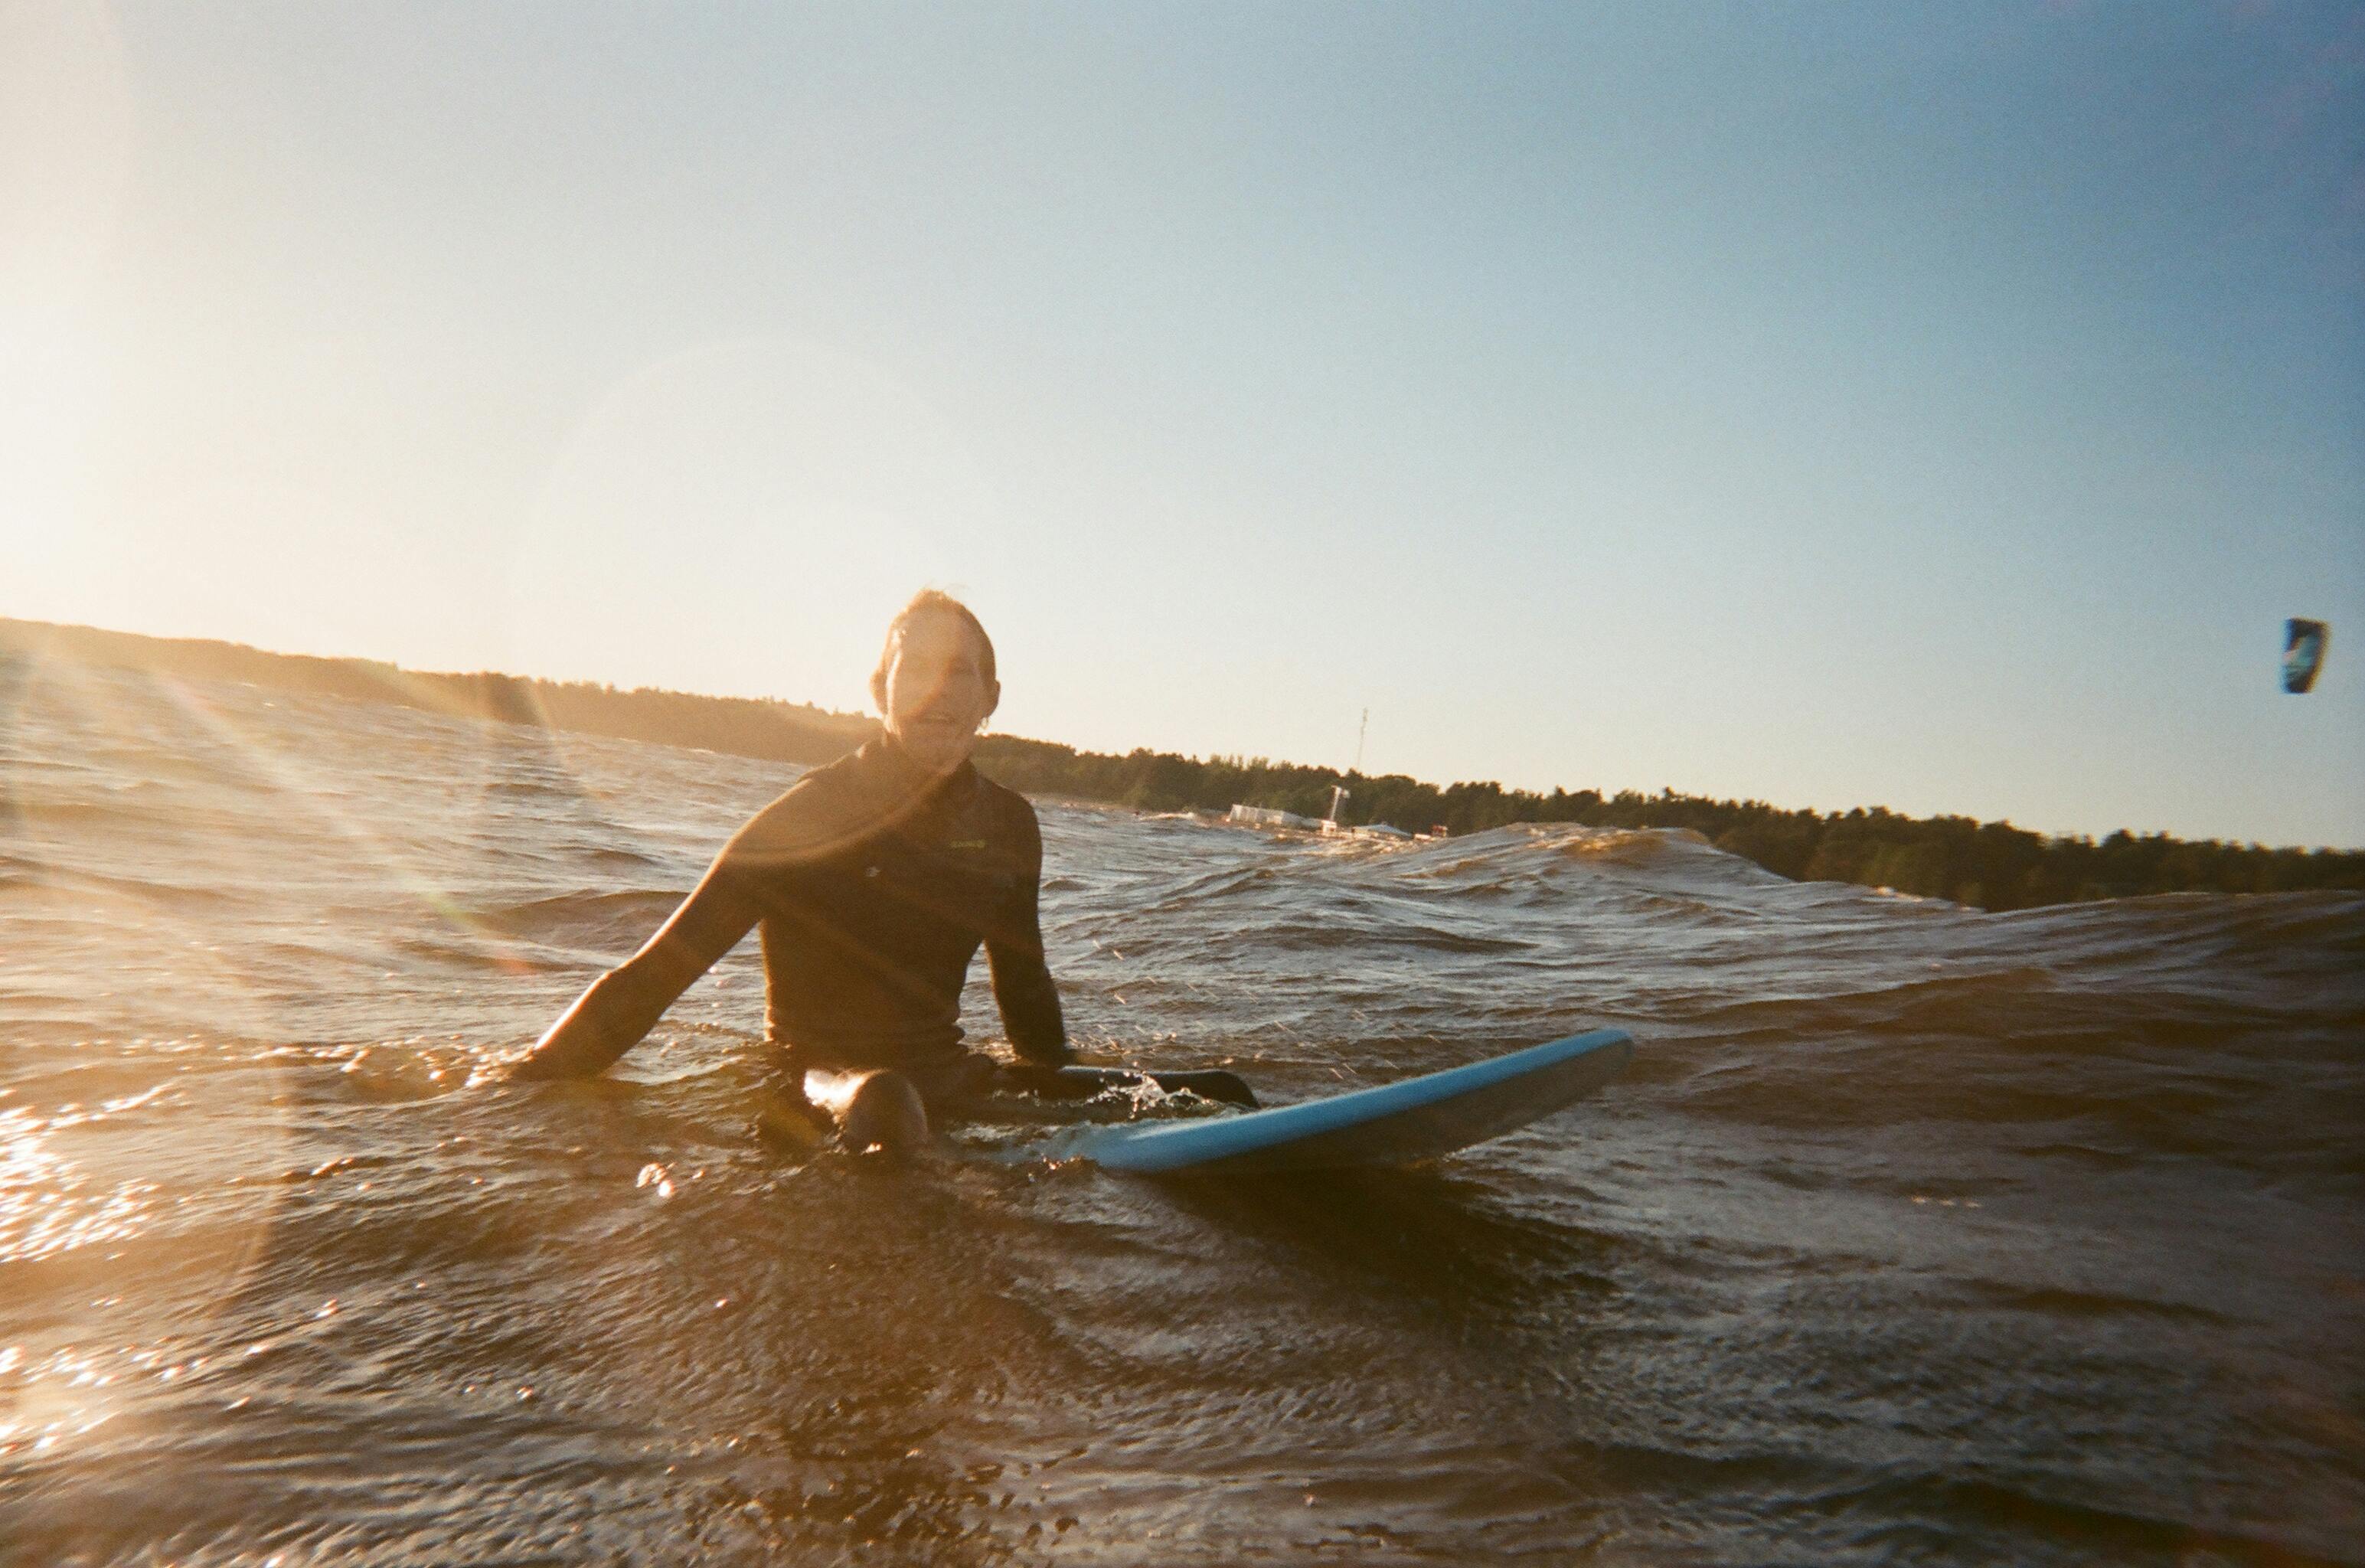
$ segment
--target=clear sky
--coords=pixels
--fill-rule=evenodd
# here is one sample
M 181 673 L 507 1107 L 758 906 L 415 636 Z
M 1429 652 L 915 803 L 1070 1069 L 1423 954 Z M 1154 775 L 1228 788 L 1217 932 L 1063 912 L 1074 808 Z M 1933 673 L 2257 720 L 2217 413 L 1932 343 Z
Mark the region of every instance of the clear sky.
M 1007 692 L 997 727 L 1094 748 L 1240 753 L 1346 766 L 1368 706 L 1367 771 L 2006 816 L 2025 825 L 2365 846 L 2365 10 L 2354 5 L 1138 5 L 28 4 L 0 9 L 0 613 L 331 654 L 858 705 L 886 615 L 923 583 L 965 592 L 997 635 Z M 2278 690 L 2282 619 L 2331 621 L 2330 660 L 2313 696 Z

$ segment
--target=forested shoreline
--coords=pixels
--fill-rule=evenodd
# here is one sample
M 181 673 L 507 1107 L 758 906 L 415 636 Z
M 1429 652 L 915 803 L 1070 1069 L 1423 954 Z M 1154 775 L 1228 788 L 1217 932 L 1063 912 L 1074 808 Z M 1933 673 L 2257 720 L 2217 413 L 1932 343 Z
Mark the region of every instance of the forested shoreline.
M 555 730 L 647 741 L 805 764 L 826 762 L 857 746 L 878 729 L 875 719 L 778 700 L 698 696 L 646 688 L 622 689 L 595 683 L 554 681 L 488 672 L 453 673 L 411 671 L 383 661 L 273 653 L 214 640 L 159 638 L 85 627 L 0 619 L 0 657 L 52 658 L 183 677 L 239 681 L 282 690 L 413 708 L 464 718 L 534 724 Z
M 1484 781 L 1439 786 L 1401 776 L 1350 776 L 1343 821 L 1462 834 L 1519 823 L 1566 823 L 1596 827 L 1685 829 L 1786 878 L 1885 887 L 2001 911 L 2095 899 L 2180 891 L 2263 892 L 2321 889 L 2365 890 L 2365 851 L 2283 848 L 2117 832 L 2103 838 L 2052 836 L 1958 816 L 1913 818 L 1876 807 L 1830 812 L 1661 792 L 1523 791 Z M 423 709 L 476 720 L 514 722 L 812 765 L 835 758 L 878 732 L 875 719 L 779 700 L 724 698 L 481 673 L 422 673 L 375 661 L 281 655 L 210 640 L 155 638 L 75 626 L 0 620 L 0 724 L 6 724 L 10 666 L 53 658 Z M 1019 790 L 1160 811 L 1221 810 L 1241 802 L 1319 817 L 1341 777 L 1336 770 L 1241 757 L 1194 758 L 1139 749 L 1119 756 L 1012 736 L 986 736 L 976 759 L 988 775 Z

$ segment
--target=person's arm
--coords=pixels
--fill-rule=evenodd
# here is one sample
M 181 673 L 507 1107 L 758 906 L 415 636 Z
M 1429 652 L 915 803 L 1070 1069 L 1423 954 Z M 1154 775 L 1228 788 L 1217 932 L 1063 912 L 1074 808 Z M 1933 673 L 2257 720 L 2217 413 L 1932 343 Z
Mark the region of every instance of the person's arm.
M 508 1073 L 511 1080 L 531 1081 L 588 1077 L 599 1074 L 639 1042 L 677 998 L 747 934 L 761 912 L 744 887 L 745 870 L 737 855 L 744 832 L 717 858 L 695 890 L 653 937 L 629 959 L 594 982 Z
M 1002 924 L 988 934 L 986 944 L 993 990 L 1008 1036 L 1024 1061 L 1052 1067 L 1067 1065 L 1075 1058 L 1067 1046 L 1059 993 L 1048 968 L 1039 925 L 1040 835 L 1032 810 L 1022 803 L 1023 829 L 1014 817 L 1013 828 L 1020 833 L 1023 859 L 1017 888 Z

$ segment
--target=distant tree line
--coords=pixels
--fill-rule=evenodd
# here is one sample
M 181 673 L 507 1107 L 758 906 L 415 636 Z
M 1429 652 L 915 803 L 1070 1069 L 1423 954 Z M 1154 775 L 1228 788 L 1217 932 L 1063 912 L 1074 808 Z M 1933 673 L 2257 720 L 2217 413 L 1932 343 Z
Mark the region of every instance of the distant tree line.
M 408 707 L 463 718 L 533 724 L 555 730 L 640 740 L 804 764 L 826 762 L 854 748 L 877 731 L 876 720 L 779 700 L 695 696 L 646 688 L 622 689 L 597 683 L 552 681 L 490 672 L 443 673 L 411 671 L 380 661 L 277 654 L 218 641 L 161 638 L 0 618 L 0 658 L 62 657 L 91 665 L 132 668 L 181 677 L 243 682 L 286 691 Z
M 1117 802 L 1149 810 L 1224 810 L 1236 801 L 1318 817 L 1327 812 L 1333 785 L 1343 781 L 1351 792 L 1340 819 L 1354 823 L 1383 823 L 1416 833 L 1441 827 L 1457 835 L 1519 823 L 1565 823 L 1595 827 L 1687 829 L 1723 849 L 1793 879 L 1843 881 L 1944 898 L 1998 911 L 2078 901 L 2186 890 L 2262 892 L 2318 889 L 2365 890 L 2365 853 L 2185 841 L 2168 834 L 2050 837 L 2013 826 L 1956 816 L 1914 818 L 1877 807 L 1829 813 L 1674 793 L 1530 792 L 1483 781 L 1438 786 L 1398 775 L 1373 777 L 1236 756 L 1198 759 L 1139 750 L 1119 757 L 1014 737 L 988 736 L 980 745 L 978 764 L 994 778 L 1022 790 Z
M 2187 841 L 2166 834 L 2050 837 L 2010 825 L 1952 816 L 1912 818 L 1879 807 L 1829 813 L 1673 793 L 1515 790 L 1489 781 L 1437 786 L 1399 775 L 1374 777 L 1240 756 L 1190 757 L 1139 749 L 1119 756 L 1012 736 L 987 735 L 977 752 L 980 767 L 1012 789 L 1160 811 L 1223 810 L 1240 802 L 1318 817 L 1327 812 L 1335 783 L 1350 789 L 1342 821 L 1464 834 L 1519 823 L 1565 823 L 1595 827 L 1684 829 L 1787 878 L 1883 887 L 1999 910 L 2171 891 L 2267 892 L 2316 889 L 2365 890 L 2365 852 Z M 875 719 L 776 700 L 722 698 L 499 675 L 420 673 L 380 662 L 278 655 L 212 641 L 165 639 L 0 619 L 0 663 L 54 657 L 428 710 L 465 718 L 522 723 L 809 765 L 835 759 L 878 732 Z M 6 723 L 7 683 L 0 680 L 0 725 Z

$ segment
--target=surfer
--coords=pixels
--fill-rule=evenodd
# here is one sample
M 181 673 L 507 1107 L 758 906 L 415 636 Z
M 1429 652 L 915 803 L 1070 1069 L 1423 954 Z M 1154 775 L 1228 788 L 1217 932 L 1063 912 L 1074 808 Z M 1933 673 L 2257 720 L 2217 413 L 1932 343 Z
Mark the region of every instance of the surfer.
M 1072 1060 L 1038 925 L 1041 834 L 1026 798 L 979 775 L 970 761 L 980 728 L 1000 699 L 992 644 L 973 611 L 946 593 L 925 590 L 893 619 L 869 690 L 884 720 L 882 734 L 849 756 L 809 773 L 738 830 L 687 899 L 636 954 L 593 983 L 510 1070 L 512 1079 L 544 1080 L 597 1075 L 640 1041 L 667 1007 L 753 928 L 760 926 L 767 986 L 767 1037 L 782 1055 L 790 1092 L 767 1122 L 778 1133 L 782 1113 L 819 1128 L 834 1114 L 849 1147 L 910 1148 L 927 1140 L 929 1118 L 988 1091 L 1003 1070 L 992 1058 L 963 1046 L 958 997 L 977 947 L 984 946 L 1005 1031 L 1025 1065 L 1052 1070 Z

